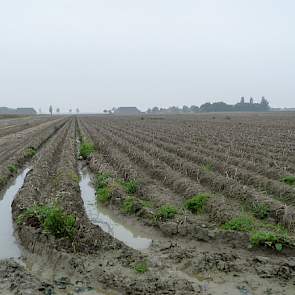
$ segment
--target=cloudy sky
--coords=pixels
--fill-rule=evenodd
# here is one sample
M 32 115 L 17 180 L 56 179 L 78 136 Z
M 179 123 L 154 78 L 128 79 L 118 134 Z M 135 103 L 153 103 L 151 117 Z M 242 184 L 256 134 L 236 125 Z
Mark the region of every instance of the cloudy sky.
M 289 0 L 115 0 L 0 0 L 0 106 L 32 106 L 48 112 L 49 103 L 64 110 L 79 107 L 81 111 L 94 112 L 115 106 L 137 106 L 142 110 L 155 105 L 161 106 L 202 104 L 207 101 L 223 100 L 229 103 L 234 103 L 242 96 L 259 98 L 263 95 L 270 100 L 272 106 L 295 106 L 295 1 Z

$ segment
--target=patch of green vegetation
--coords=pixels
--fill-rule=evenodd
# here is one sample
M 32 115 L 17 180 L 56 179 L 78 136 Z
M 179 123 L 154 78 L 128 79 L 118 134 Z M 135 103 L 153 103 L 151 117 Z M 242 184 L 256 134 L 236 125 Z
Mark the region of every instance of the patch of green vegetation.
M 83 159 L 87 159 L 95 150 L 95 146 L 91 143 L 85 142 L 83 142 L 80 147 L 80 155 Z
M 177 209 L 174 207 L 168 204 L 161 206 L 157 211 L 155 216 L 157 220 L 166 220 L 174 218 L 174 217 L 177 213 Z
M 96 190 L 97 200 L 102 203 L 106 203 L 110 201 L 111 197 L 111 191 L 109 187 L 102 187 L 104 188 L 99 188 Z
M 7 167 L 10 173 L 12 174 L 16 174 L 18 170 L 16 165 L 14 164 L 12 164 Z
M 107 173 L 100 173 L 96 175 L 95 182 L 95 186 L 96 190 L 103 188 L 105 188 L 108 184 L 111 177 L 111 174 Z
M 199 194 L 199 195 L 194 196 L 186 201 L 185 203 L 185 207 L 193 213 L 195 214 L 203 212 L 208 199 L 208 195 L 203 194 Z
M 129 194 L 133 194 L 137 192 L 139 188 L 139 185 L 136 180 L 130 179 L 132 180 L 122 181 L 120 182 L 124 188 L 127 193 Z
M 146 261 L 142 261 L 135 264 L 137 265 L 134 266 L 134 270 L 138 273 L 144 273 L 148 271 L 148 266 Z
M 143 208 L 152 208 L 153 206 L 151 202 L 150 201 L 142 200 L 141 203 Z
M 224 224 L 223 227 L 226 230 L 231 230 L 245 232 L 249 232 L 253 230 L 254 230 L 255 226 L 254 220 L 252 218 L 245 216 L 241 216 L 239 217 L 233 218 Z
M 24 213 L 20 214 L 17 219 L 17 223 L 20 224 L 32 218 L 37 219 L 40 224 L 45 231 L 51 234 L 57 238 L 67 237 L 72 240 L 74 237 L 76 230 L 76 219 L 73 215 L 65 213 L 63 209 L 56 204 L 49 204 L 45 205 L 35 205 L 31 207 L 26 209 Z
M 270 207 L 266 204 L 254 203 L 256 204 L 252 204 L 251 209 L 252 213 L 253 211 L 254 216 L 260 219 L 265 219 L 269 217 L 270 211 Z
M 121 207 L 122 212 L 128 214 L 134 214 L 136 210 L 136 202 L 134 198 L 135 197 L 129 196 L 123 201 L 123 203 Z
M 270 231 L 255 231 L 251 233 L 250 240 L 252 246 L 264 246 L 273 248 L 280 252 L 281 251 L 283 250 L 283 247 L 289 244 L 289 239 L 288 234 L 284 233 L 277 233 Z
M 201 165 L 201 170 L 207 171 L 208 172 L 213 171 L 213 167 L 212 164 L 209 163 Z
M 31 158 L 35 156 L 37 152 L 36 148 L 32 147 L 30 147 L 26 149 L 25 152 L 25 157 L 27 158 Z
M 295 185 L 295 176 L 289 175 L 287 176 L 285 176 L 281 178 L 281 181 L 287 184 L 293 186 L 291 185 Z

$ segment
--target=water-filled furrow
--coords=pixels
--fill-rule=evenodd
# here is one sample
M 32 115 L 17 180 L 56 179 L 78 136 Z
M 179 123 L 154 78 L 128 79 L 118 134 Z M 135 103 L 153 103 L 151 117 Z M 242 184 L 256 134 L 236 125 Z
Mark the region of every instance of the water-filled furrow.
M 96 202 L 95 190 L 91 184 L 91 178 L 89 173 L 87 169 L 83 168 L 80 172 L 81 177 L 80 184 L 81 193 L 87 215 L 93 224 L 100 226 L 102 230 L 108 233 L 117 239 L 121 241 L 131 248 L 138 250 L 142 250 L 146 249 L 150 246 L 152 242 L 151 238 L 142 236 L 138 229 L 129 224 L 123 224 L 121 220 L 116 216 L 115 216 L 113 212 L 107 208 L 102 206 Z
M 27 168 L 20 173 L 9 187 L 0 194 L 0 259 L 20 257 L 21 253 L 18 245 L 15 238 L 12 217 L 12 212 L 11 205 L 15 196 L 24 183 L 25 178 L 27 174 L 31 168 Z

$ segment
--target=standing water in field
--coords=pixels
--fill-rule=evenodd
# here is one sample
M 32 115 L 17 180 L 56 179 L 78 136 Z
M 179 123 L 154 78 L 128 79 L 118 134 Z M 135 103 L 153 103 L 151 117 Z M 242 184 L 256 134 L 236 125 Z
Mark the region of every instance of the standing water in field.
M 11 205 L 15 196 L 20 188 L 21 188 L 24 182 L 25 178 L 27 174 L 31 168 L 27 168 L 20 174 L 8 188 L 7 190 L 0 194 L 0 259 L 15 257 L 19 257 L 21 253 L 14 236 L 14 232 L 12 218 L 12 212 Z
M 96 200 L 95 189 L 91 185 L 91 179 L 87 169 L 82 169 L 81 174 L 81 178 L 80 185 L 82 197 L 87 214 L 92 223 L 100 226 L 102 230 L 110 234 L 115 238 L 121 241 L 130 247 L 139 250 L 147 249 L 151 244 L 152 240 L 148 238 L 141 237 L 136 231 L 136 229 L 129 225 L 122 224 L 110 210 L 97 204 Z

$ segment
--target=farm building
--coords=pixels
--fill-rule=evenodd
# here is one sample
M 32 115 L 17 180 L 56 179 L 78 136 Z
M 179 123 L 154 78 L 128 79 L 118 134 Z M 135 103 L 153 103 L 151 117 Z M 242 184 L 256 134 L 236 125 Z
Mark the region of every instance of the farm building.
M 119 107 L 114 113 L 114 114 L 119 115 L 137 115 L 142 113 L 135 107 Z
M 0 114 L 3 115 L 36 115 L 37 113 L 34 108 L 19 108 L 15 109 L 6 107 L 0 107 Z

